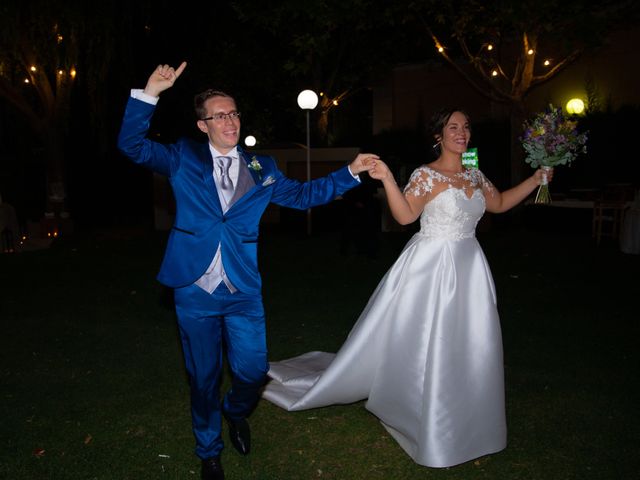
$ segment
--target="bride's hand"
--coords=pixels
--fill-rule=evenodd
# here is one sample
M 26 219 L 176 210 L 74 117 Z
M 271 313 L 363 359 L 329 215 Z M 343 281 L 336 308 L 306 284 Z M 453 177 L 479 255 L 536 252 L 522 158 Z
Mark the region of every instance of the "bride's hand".
M 349 166 L 350 171 L 353 175 L 357 175 L 365 171 L 369 171 L 372 167 L 375 160 L 379 158 L 376 154 L 362 153 L 356 156 Z
M 546 179 L 547 183 L 551 181 L 553 177 L 554 171 L 553 167 L 550 168 L 540 168 L 535 172 L 533 176 L 537 184 L 537 185 L 541 185 L 543 183 L 543 179 L 546 174 Z
M 389 168 L 386 163 L 379 159 L 373 160 L 373 167 L 369 171 L 369 175 L 374 179 L 382 181 L 389 180 L 389 179 L 393 180 L 393 176 Z

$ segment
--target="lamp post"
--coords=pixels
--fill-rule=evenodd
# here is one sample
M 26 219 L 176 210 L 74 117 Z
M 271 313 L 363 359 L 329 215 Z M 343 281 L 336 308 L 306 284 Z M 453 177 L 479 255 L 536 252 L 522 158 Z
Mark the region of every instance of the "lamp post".
M 311 181 L 310 143 L 310 110 L 312 110 L 318 105 L 318 96 L 313 90 L 304 90 L 297 96 L 297 102 L 300 108 L 306 111 L 306 141 L 307 149 L 306 153 L 307 181 Z M 307 234 L 311 236 L 311 207 L 307 211 Z

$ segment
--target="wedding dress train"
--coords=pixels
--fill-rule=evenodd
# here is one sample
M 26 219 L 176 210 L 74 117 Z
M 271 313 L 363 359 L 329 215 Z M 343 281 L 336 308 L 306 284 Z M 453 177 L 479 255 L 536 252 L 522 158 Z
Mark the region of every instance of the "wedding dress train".
M 285 409 L 295 411 L 368 399 L 364 406 L 380 419 L 383 425 L 416 463 L 433 467 L 448 467 L 501 450 L 506 446 L 502 344 L 494 285 L 487 261 L 475 237 L 475 227 L 485 208 L 483 188 L 489 183 L 479 171 L 466 172 L 465 185 L 471 188 L 457 188 L 452 180 L 423 165 L 413 173 L 411 187 L 417 192 L 433 188 L 434 182 L 448 182 L 447 187 L 426 204 L 420 219 L 421 229 L 409 241 L 396 261 L 384 276 L 337 354 L 312 352 L 290 359 L 271 363 L 268 383 L 263 394 L 264 398 Z

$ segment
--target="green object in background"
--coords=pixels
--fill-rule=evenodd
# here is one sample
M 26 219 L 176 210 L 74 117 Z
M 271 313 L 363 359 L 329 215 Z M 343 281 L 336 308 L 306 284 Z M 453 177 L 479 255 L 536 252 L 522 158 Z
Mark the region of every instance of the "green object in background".
M 473 168 L 478 168 L 479 164 L 478 149 L 476 148 L 470 148 L 462 154 L 462 162 L 463 166 Z

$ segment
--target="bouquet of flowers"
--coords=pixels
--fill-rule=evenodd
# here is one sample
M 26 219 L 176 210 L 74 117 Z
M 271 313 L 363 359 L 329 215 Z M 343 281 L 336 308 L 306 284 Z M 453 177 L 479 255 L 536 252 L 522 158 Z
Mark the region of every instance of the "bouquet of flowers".
M 527 154 L 525 161 L 535 168 L 541 167 L 545 170 L 560 165 L 569 165 L 579 153 L 586 153 L 587 133 L 577 133 L 577 122 L 565 118 L 561 109 L 550 105 L 547 110 L 539 114 L 531 120 L 524 123 L 524 133 L 522 139 L 522 145 Z M 551 202 L 546 175 L 543 179 L 536 196 L 535 203 L 541 203 L 546 204 Z

